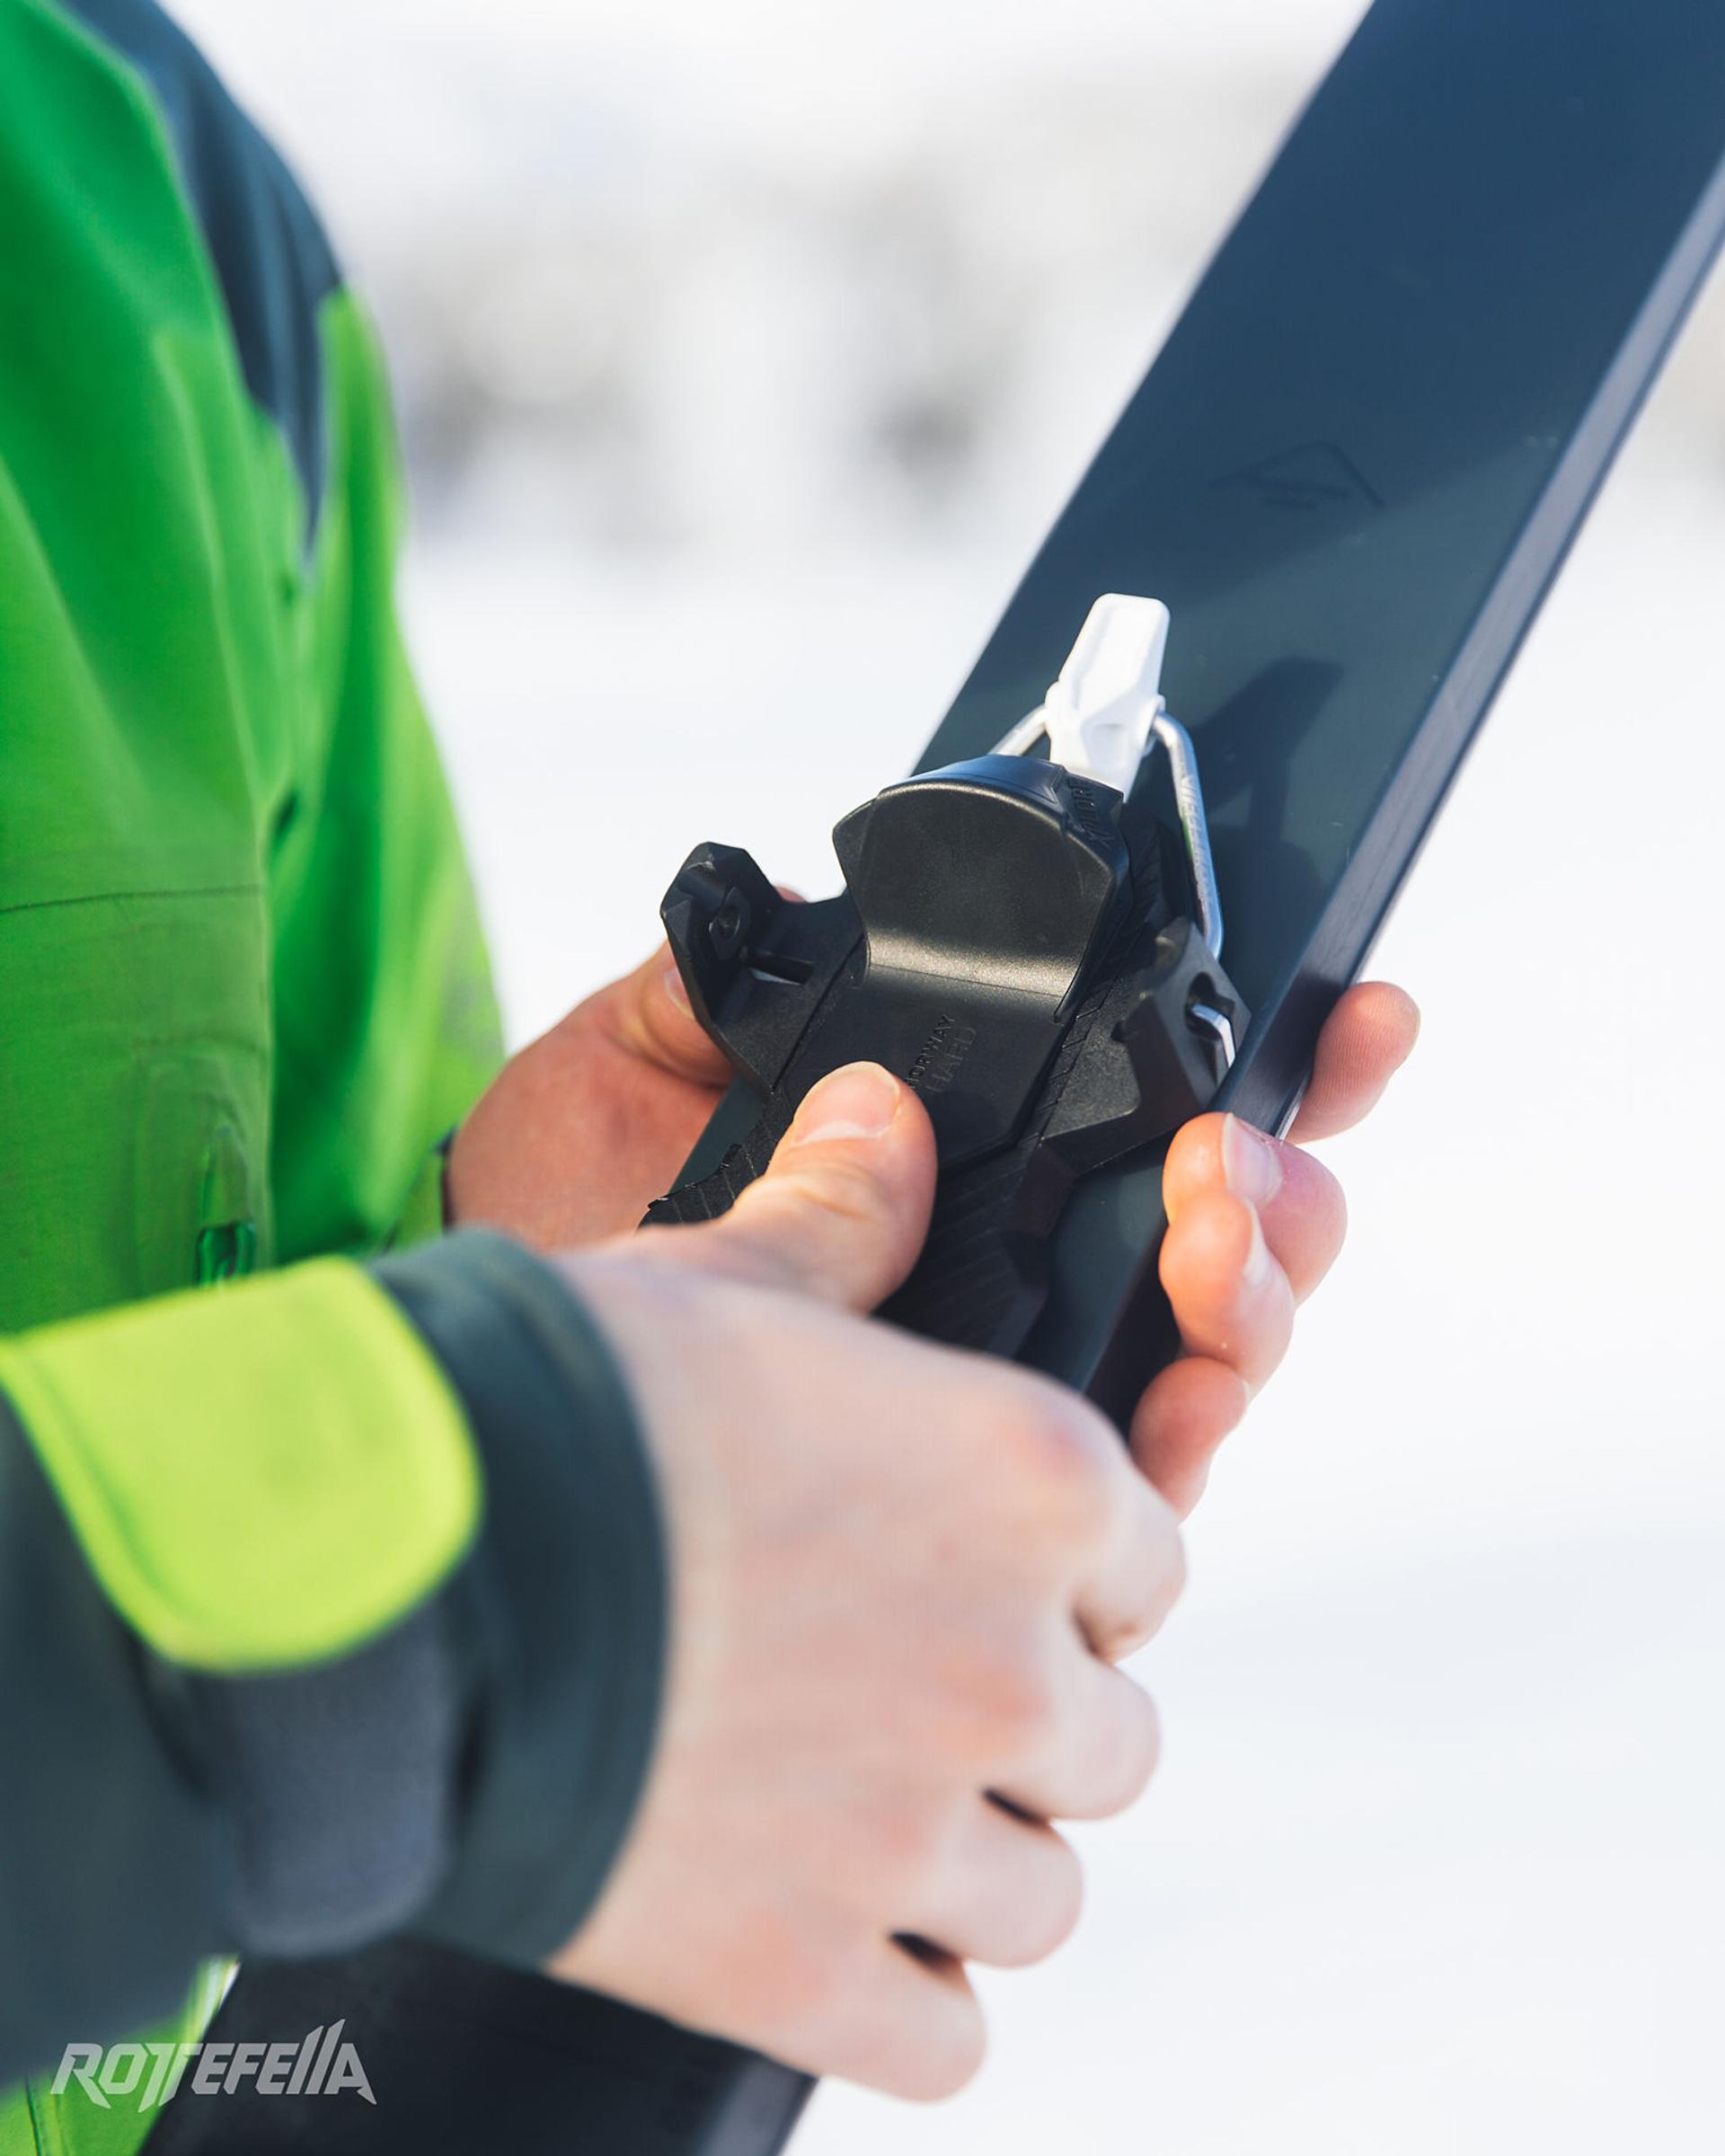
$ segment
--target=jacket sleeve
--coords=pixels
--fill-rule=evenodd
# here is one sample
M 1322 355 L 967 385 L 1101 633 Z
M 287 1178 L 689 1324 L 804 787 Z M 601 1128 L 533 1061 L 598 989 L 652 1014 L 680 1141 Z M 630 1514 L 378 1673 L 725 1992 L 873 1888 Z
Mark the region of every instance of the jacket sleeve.
M 7 1762 L 0 1789 L 0 2084 L 51 2060 L 67 2041 L 140 2027 L 181 1996 L 196 1959 L 216 1952 L 313 1953 L 413 1927 L 500 1958 L 537 1961 L 574 1931 L 600 1888 L 630 1821 L 651 1752 L 665 1634 L 664 1559 L 652 1480 L 622 1384 L 603 1342 L 553 1269 L 500 1237 L 464 1233 L 367 1270 L 340 1259 L 33 1331 L 0 1345 L 0 1688 Z
M 500 1240 L 456 1235 L 374 1265 L 430 1150 L 491 1073 L 498 1035 L 467 875 L 393 614 L 397 479 L 376 349 L 303 197 L 184 38 L 149 0 L 4 0 L 0 10 L 0 2085 L 75 2040 L 136 2030 L 180 1998 L 197 1957 L 227 1950 L 306 1951 L 420 1923 L 475 1949 L 532 1960 L 577 1925 L 624 1832 L 651 1744 L 664 1624 L 662 1562 L 650 1478 L 615 1371 L 556 1273 Z
M 440 1141 L 489 1082 L 501 1060 L 498 1017 L 474 898 L 443 773 L 403 647 L 393 595 L 402 496 L 386 384 L 372 331 L 351 296 L 340 291 L 321 310 L 332 471 L 307 588 L 311 714 L 318 732 L 274 860 L 273 882 L 276 1076 L 272 1168 L 279 1250 L 284 1259 L 332 1250 L 373 1250 L 397 1231 L 416 1241 L 440 1225 Z
M 0 1184 L 0 1326 L 13 1330 L 244 1268 L 382 1248 L 409 1213 L 416 1233 L 438 1224 L 434 1148 L 496 1070 L 500 1035 L 472 890 L 439 764 L 402 649 L 393 595 L 402 488 L 376 342 L 312 213 L 280 161 L 152 0 L 15 0 L 0 13 L 0 1109 L 9 1162 Z

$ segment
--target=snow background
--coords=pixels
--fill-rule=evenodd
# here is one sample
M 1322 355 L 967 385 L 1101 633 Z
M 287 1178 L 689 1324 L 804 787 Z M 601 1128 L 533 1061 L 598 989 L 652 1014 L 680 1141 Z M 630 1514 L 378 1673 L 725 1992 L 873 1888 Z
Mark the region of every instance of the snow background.
M 1725 1851 L 1725 1462 L 1719 1396 L 1721 1161 L 1713 1100 L 1693 1082 L 1725 1052 L 1716 990 L 1725 578 L 1725 294 L 1703 311 L 1530 645 L 1378 954 L 1427 1011 L 1420 1055 L 1370 1129 L 1328 1149 L 1354 1203 L 1354 1241 L 1191 1527 L 1192 1589 L 1146 1665 L 1169 1733 L 1158 1786 L 1132 1819 L 1088 1834 L 1092 1900 L 1079 1937 L 1048 1969 L 989 1983 L 995 2055 L 971 2091 L 930 2113 L 827 2090 L 796 2144 L 811 2156 L 1071 2151 L 1088 2156 L 1498 2156 L 1725 2148 L 1720 2068 Z M 401 388 L 420 518 L 409 615 L 477 860 L 515 1038 L 526 1038 L 651 940 L 657 896 L 687 844 L 708 835 L 748 843 L 777 875 L 827 888 L 827 826 L 910 758 L 1234 207 L 1358 11 L 1348 0 L 871 0 L 867 9 L 781 0 L 198 0 L 180 11 L 301 165 L 383 318 Z

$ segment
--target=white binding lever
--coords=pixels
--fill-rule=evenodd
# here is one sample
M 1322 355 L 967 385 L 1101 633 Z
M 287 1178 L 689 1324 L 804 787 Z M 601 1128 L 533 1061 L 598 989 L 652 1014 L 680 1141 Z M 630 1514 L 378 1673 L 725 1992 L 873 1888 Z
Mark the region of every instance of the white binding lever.
M 1170 625 L 1169 609 L 1159 600 L 1110 593 L 1095 600 L 1070 653 L 1041 705 L 1007 733 L 995 753 L 1024 754 L 1046 735 L 1051 761 L 1127 795 L 1133 785 L 1155 720 L 1163 708 L 1159 684 Z
M 1171 618 L 1167 605 L 1153 598 L 1107 593 L 1094 601 L 1074 647 L 1042 703 L 1007 732 L 993 753 L 1024 755 L 1046 737 L 1049 759 L 1072 773 L 1129 796 L 1154 735 L 1168 754 L 1179 817 L 1191 870 L 1199 927 L 1213 955 L 1219 957 L 1222 942 L 1222 915 L 1195 753 L 1188 732 L 1167 712 L 1159 687 Z

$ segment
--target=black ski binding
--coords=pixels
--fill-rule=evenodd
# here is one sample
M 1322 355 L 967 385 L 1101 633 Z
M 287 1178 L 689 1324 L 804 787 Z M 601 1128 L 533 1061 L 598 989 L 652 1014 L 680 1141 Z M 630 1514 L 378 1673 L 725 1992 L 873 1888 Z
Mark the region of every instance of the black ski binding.
M 712 1172 L 653 1204 L 649 1224 L 689 1223 L 721 1215 L 765 1169 L 799 1103 L 818 1080 L 851 1061 L 875 1060 L 900 1074 L 925 1100 L 937 1137 L 942 1176 L 924 1257 L 884 1313 L 925 1336 L 1010 1356 L 1022 1344 L 1046 1294 L 1045 1245 L 1075 1180 L 1171 1133 L 1206 1107 L 1231 1064 L 1249 1017 L 1219 963 L 1221 920 L 1191 744 L 1163 707 L 1157 686 L 1169 617 L 1158 602 L 1111 596 L 1098 601 L 1049 698 L 989 755 L 905 780 L 840 821 L 833 837 L 846 890 L 820 903 L 784 900 L 745 851 L 707 844 L 689 854 L 661 913 L 696 1018 L 764 1101 L 759 1121 Z M 1168 750 L 1181 839 L 1127 801 L 1153 738 Z M 1026 753 L 1046 736 L 1048 761 Z

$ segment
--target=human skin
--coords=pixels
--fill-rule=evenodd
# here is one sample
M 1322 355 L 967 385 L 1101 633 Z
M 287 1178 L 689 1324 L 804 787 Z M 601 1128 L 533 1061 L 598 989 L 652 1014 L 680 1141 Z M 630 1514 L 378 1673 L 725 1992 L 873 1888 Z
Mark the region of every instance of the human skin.
M 1303 1146 L 1349 1129 L 1368 1112 L 1414 1046 L 1420 1020 L 1411 997 L 1390 984 L 1365 983 L 1342 994 L 1320 1036 L 1311 1082 L 1287 1144 L 1265 1136 L 1225 1116 L 1200 1116 L 1176 1136 L 1163 1172 L 1169 1223 L 1160 1272 L 1187 1352 L 1153 1382 L 1131 1423 L 1132 1449 L 1145 1471 L 1182 1513 L 1197 1499 L 1214 1453 L 1287 1350 L 1294 1308 L 1317 1286 L 1342 1245 L 1347 1208 L 1338 1182 Z M 495 1226 L 546 1253 L 579 1249 L 633 1229 L 651 1200 L 668 1188 L 729 1082 L 730 1067 L 694 1019 L 668 952 L 662 948 L 640 968 L 593 994 L 512 1059 L 458 1132 L 450 1154 L 448 1193 L 456 1220 Z M 1258 1231 L 1271 1265 L 1252 1271 Z
M 452 1148 L 454 1209 L 553 1251 L 618 1353 L 657 1473 L 669 1534 L 674 1638 L 657 1752 L 629 1841 L 597 1907 L 551 1970 L 801 2066 L 913 2098 L 948 2094 L 976 2069 L 986 2033 L 965 1964 L 1022 1966 L 1052 1952 L 1076 1921 L 1082 1875 L 1054 1821 L 1110 1816 L 1140 1794 L 1156 1758 L 1154 1708 L 1116 1663 L 1153 1636 L 1183 1577 L 1176 1519 L 1199 1495 L 1214 1450 L 1286 1350 L 1295 1308 L 1334 1259 L 1346 1223 L 1340 1187 L 1311 1156 L 1217 1115 L 1188 1125 L 1169 1154 L 1163 1273 L 1187 1352 L 1146 1390 L 1130 1426 L 1132 1469 L 1110 1424 L 1066 1389 L 1010 1365 L 918 1341 L 865 1315 L 909 1272 L 925 1233 L 935 1176 L 933 1135 L 918 1097 L 877 1065 L 852 1065 L 812 1091 L 767 1172 L 721 1221 L 634 1236 L 632 1224 L 680 1163 L 726 1078 L 659 957 L 584 1004 L 507 1068 Z M 1345 996 L 1325 1031 L 1296 1135 L 1328 1135 L 1362 1115 L 1411 1047 L 1418 1020 L 1401 991 L 1373 985 Z

